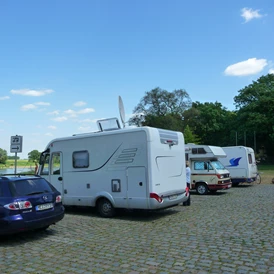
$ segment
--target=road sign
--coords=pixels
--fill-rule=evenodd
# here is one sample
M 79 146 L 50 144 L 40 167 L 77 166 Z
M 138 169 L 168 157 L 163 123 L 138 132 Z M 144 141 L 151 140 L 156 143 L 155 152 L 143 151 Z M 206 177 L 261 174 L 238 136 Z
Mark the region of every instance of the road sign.
M 20 152 L 18 153 L 22 152 L 22 146 L 16 145 L 11 145 L 10 148 L 10 152 L 13 153 L 17 153 Z
M 15 135 L 17 136 L 11 136 L 11 143 L 9 144 L 14 145 L 22 145 L 22 138 L 23 140 L 22 136 L 21 136 Z
M 22 152 L 23 136 L 19 136 L 18 135 L 14 136 L 11 136 L 10 151 L 12 153 L 18 153 Z

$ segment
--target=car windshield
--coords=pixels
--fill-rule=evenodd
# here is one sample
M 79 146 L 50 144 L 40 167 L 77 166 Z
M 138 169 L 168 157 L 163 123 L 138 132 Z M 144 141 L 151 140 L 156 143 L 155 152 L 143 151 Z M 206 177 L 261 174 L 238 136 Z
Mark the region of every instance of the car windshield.
M 211 161 L 212 167 L 213 165 L 215 169 L 218 170 L 224 170 L 225 168 L 221 162 L 217 161 Z
M 24 196 L 33 195 L 37 194 L 50 192 L 55 191 L 54 187 L 48 183 L 45 179 L 41 178 L 36 178 L 34 179 L 26 179 L 22 180 L 12 181 L 9 184 L 10 189 L 14 197 L 15 196 Z

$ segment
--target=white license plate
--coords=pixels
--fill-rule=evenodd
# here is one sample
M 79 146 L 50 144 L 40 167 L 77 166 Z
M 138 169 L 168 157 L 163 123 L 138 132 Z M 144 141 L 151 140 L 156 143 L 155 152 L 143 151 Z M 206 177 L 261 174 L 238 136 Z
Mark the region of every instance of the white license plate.
M 168 199 L 172 200 L 177 198 L 177 195 L 173 195 L 168 197 L 170 198 Z
M 47 204 L 42 204 L 37 206 L 36 208 L 38 211 L 45 210 L 52 208 L 53 208 L 53 203 L 45 203 Z

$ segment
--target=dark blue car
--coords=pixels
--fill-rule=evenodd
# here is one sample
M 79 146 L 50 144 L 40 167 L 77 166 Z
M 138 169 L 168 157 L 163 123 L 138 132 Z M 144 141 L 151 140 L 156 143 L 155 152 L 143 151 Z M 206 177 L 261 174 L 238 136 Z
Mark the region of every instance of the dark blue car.
M 46 230 L 50 225 L 54 224 L 63 219 L 64 215 L 64 209 L 61 195 L 49 182 L 37 175 L 19 175 L 5 176 L 0 176 L 0 235 L 9 234 L 30 230 Z

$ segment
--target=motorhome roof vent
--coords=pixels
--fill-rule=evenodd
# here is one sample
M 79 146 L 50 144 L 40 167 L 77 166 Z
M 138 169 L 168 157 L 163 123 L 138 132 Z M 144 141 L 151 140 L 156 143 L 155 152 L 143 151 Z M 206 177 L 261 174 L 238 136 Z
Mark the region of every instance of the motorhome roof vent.
M 121 129 L 121 127 L 118 119 L 115 117 L 116 118 L 111 118 L 99 120 L 97 122 L 97 126 L 100 132 L 101 131 L 109 131 Z

